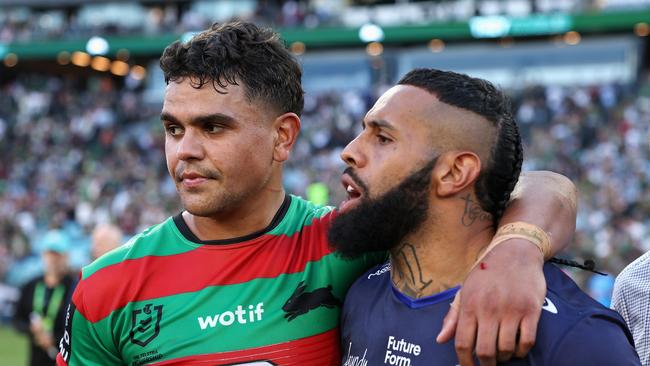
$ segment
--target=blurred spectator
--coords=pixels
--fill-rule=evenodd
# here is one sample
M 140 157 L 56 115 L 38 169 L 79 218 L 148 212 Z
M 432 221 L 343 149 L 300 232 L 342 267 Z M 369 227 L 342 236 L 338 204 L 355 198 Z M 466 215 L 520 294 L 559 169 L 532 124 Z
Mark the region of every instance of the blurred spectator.
M 123 234 L 119 227 L 112 224 L 98 224 L 92 232 L 91 255 L 91 259 L 94 260 L 106 253 L 120 246 L 123 242 Z
M 14 318 L 14 324 L 17 330 L 28 334 L 30 341 L 30 350 L 29 365 L 34 366 L 52 365 L 55 360 L 57 352 L 57 341 L 63 336 L 65 323 L 66 306 L 74 289 L 74 280 L 69 271 L 67 257 L 69 243 L 61 232 L 53 230 L 44 237 L 42 258 L 44 266 L 44 274 L 26 284 L 22 287 Z

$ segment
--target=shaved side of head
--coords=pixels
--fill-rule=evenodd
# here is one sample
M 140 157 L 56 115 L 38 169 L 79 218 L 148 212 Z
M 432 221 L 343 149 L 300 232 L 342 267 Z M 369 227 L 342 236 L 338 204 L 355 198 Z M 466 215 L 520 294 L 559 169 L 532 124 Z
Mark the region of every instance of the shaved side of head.
M 497 130 L 493 123 L 492 123 L 485 118 L 473 112 L 441 102 L 436 96 L 436 101 L 430 105 L 431 115 L 434 121 L 431 125 L 431 133 L 430 137 L 435 147 L 440 151 L 459 150 L 471 151 L 477 154 L 482 162 L 489 162 L 491 155 L 491 150 L 495 143 Z
M 502 215 L 518 180 L 523 158 L 523 151 L 518 128 L 513 117 L 509 99 L 497 88 L 488 81 L 453 72 L 430 69 L 414 69 L 399 80 L 398 85 L 420 88 L 434 96 L 429 115 L 434 122 L 431 135 L 435 146 L 447 150 L 466 150 L 476 153 L 481 160 L 481 172 L 475 184 L 475 192 L 482 209 L 491 214 L 495 224 Z

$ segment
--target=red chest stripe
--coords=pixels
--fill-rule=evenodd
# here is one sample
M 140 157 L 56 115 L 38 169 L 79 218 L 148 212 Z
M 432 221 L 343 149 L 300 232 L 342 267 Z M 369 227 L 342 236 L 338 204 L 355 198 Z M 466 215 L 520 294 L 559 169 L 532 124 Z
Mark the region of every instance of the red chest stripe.
M 180 254 L 165 256 L 148 256 L 137 259 L 128 259 L 122 262 L 102 268 L 80 283 L 83 291 L 76 291 L 73 298 L 78 310 L 88 321 L 95 322 L 101 320 L 115 310 L 123 307 L 130 302 L 139 301 L 189 292 L 196 292 L 208 286 L 237 284 L 260 278 L 272 278 L 282 274 L 302 272 L 308 262 L 317 261 L 331 252 L 327 244 L 325 220 L 315 220 L 311 225 L 289 237 L 284 235 L 277 236 L 265 235 L 248 243 L 223 246 L 218 248 L 205 246 Z

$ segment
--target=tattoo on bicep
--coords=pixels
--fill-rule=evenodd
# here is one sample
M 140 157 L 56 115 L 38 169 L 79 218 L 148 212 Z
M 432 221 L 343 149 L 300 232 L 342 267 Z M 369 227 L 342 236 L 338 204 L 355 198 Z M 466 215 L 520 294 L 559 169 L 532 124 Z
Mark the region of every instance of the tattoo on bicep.
M 463 214 L 461 218 L 461 222 L 464 226 L 468 227 L 472 225 L 477 219 L 480 221 L 492 221 L 492 216 L 488 213 L 483 210 L 478 203 L 473 201 L 470 194 L 468 194 L 461 198 L 465 202 L 465 206 Z
M 411 297 L 416 298 L 421 297 L 423 290 L 429 286 L 432 282 L 432 279 L 425 279 L 421 268 L 416 249 L 411 243 L 405 243 L 398 247 L 394 254 L 395 259 L 403 263 L 403 266 L 395 266 L 397 270 L 396 273 L 398 277 L 395 283 L 396 287 L 405 294 Z

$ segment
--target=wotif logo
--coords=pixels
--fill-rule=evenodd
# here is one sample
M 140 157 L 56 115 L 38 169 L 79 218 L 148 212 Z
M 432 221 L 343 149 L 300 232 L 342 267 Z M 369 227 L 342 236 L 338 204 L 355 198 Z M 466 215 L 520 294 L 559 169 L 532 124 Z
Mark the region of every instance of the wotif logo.
M 214 314 L 213 316 L 198 317 L 197 320 L 202 331 L 208 328 L 213 328 L 218 325 L 225 326 L 230 326 L 235 323 L 244 324 L 262 320 L 262 314 L 264 313 L 263 302 L 259 302 L 256 306 L 252 305 L 248 305 L 246 310 L 243 305 L 238 305 L 235 311 L 225 311 L 221 313 Z

